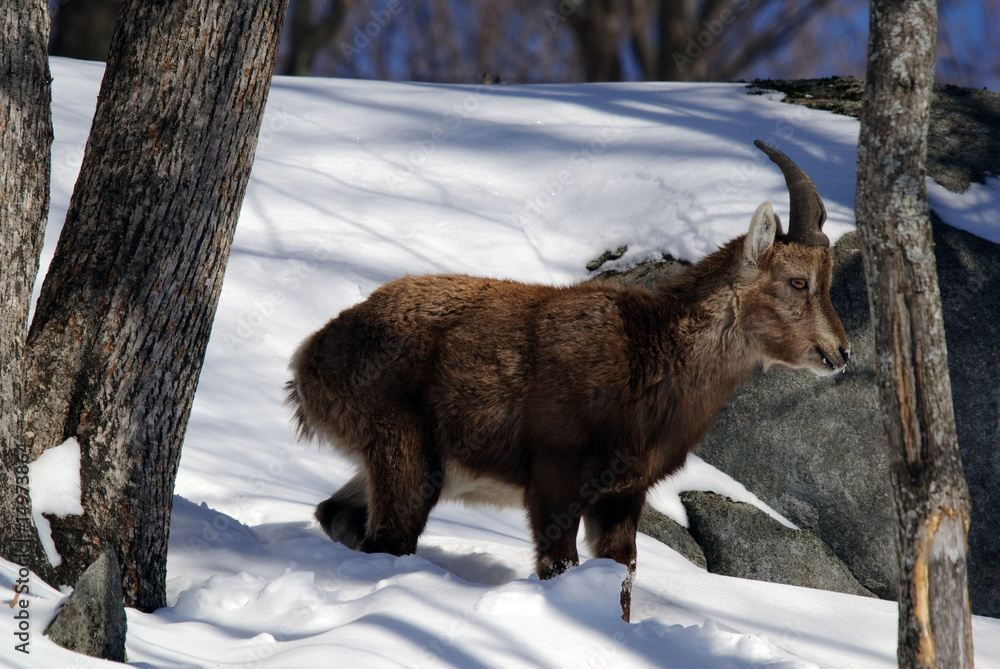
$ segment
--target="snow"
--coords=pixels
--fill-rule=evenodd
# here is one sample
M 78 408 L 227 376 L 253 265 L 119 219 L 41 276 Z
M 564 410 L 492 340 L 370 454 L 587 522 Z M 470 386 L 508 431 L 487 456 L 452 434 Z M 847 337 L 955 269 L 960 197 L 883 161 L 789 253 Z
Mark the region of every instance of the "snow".
M 985 179 L 986 184 L 972 183 L 966 191 L 960 194 L 953 193 L 932 180 L 928 179 L 928 196 L 932 208 L 947 222 L 994 243 L 1000 243 L 1000 177 L 990 176 Z
M 278 77 L 274 84 L 183 451 L 173 511 L 167 574 L 168 607 L 149 614 L 128 609 L 128 660 L 142 667 L 635 667 L 718 668 L 895 667 L 896 606 L 893 602 L 708 574 L 657 541 L 641 535 L 631 625 L 619 620 L 618 596 L 624 568 L 607 560 L 590 560 L 549 582 L 533 576 L 533 550 L 521 511 L 438 506 L 414 556 L 363 555 L 328 541 L 312 519 L 313 507 L 351 477 L 351 466 L 326 448 L 296 443 L 282 395 L 288 358 L 304 336 L 387 280 L 407 273 L 460 272 L 558 284 L 586 279 L 585 264 L 603 251 L 629 245 L 619 267 L 667 253 L 694 261 L 745 230 L 758 203 L 768 199 L 787 221 L 787 196 L 780 172 L 751 143 L 758 137 L 783 149 L 813 177 L 830 212 L 826 231 L 833 240 L 852 229 L 857 121 L 749 95 L 740 84 L 634 84 L 472 87 Z M 82 155 L 102 72 L 101 65 L 53 59 L 53 196 L 42 271 L 51 256 Z M 100 661 L 71 655 L 40 634 L 64 595 L 31 576 L 31 655 L 15 652 L 9 636 L 0 651 L 3 666 L 100 666 Z M 683 522 L 677 490 L 703 487 L 757 503 L 744 488 L 694 456 L 685 471 L 653 491 L 654 504 Z M 995 234 L 996 181 L 960 196 L 931 195 L 950 204 L 944 219 L 981 235 Z M 973 617 L 977 667 L 1000 668 L 1000 620 Z M 0 588 L 11 593 L 19 569 L 0 560 Z M 56 485 L 56 477 L 32 471 L 33 494 Z
M 46 554 L 53 566 L 58 566 L 62 560 L 53 543 L 49 521 L 42 514 L 50 514 L 60 517 L 83 514 L 84 510 L 81 502 L 80 453 L 80 446 L 76 439 L 72 437 L 63 443 L 46 451 L 29 465 L 29 480 L 35 484 L 31 486 L 32 506 L 32 515 Z
M 683 469 L 651 490 L 648 497 L 649 504 L 685 527 L 689 526 L 686 511 L 679 497 L 680 492 L 692 490 L 704 490 L 713 491 L 726 496 L 735 501 L 753 504 L 782 524 L 792 529 L 798 529 L 796 525 L 762 501 L 742 484 L 707 463 L 695 454 L 690 454 Z

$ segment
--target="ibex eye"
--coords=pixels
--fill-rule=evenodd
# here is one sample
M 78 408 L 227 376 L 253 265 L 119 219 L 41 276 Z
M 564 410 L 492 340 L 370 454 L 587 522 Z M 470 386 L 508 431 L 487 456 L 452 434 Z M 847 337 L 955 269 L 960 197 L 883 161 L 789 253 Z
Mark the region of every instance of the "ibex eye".
M 806 280 L 801 278 L 796 278 L 789 280 L 792 287 L 798 290 L 804 290 L 808 285 Z

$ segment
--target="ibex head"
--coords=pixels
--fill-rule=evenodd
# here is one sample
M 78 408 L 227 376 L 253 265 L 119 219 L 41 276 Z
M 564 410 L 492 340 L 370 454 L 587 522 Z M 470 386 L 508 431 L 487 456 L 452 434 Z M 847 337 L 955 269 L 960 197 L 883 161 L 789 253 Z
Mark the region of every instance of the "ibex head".
M 832 268 L 828 237 L 821 231 L 827 212 L 812 180 L 793 161 L 776 149 L 758 140 L 754 143 L 782 169 L 790 195 L 790 217 L 788 234 L 783 233 L 779 219 L 768 202 L 761 204 L 755 213 L 743 244 L 744 281 L 740 287 L 739 308 L 748 329 L 760 346 L 766 364 L 779 363 L 794 368 L 809 369 L 821 376 L 844 370 L 849 357 L 850 347 L 844 330 L 829 298 Z

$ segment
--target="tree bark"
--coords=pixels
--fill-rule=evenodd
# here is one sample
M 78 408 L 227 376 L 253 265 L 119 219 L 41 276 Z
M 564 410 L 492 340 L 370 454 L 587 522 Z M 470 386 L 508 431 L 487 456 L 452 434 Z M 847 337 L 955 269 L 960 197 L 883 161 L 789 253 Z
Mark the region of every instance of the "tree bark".
M 21 441 L 25 344 L 32 288 L 37 273 L 49 204 L 50 152 L 52 137 L 50 76 L 46 54 L 49 22 L 47 3 L 43 0 L 4 3 L 0 18 L 7 41 L 0 53 L 0 178 L 0 461 L 0 552 L 5 558 L 32 569 L 44 579 L 51 580 L 54 575 L 40 543 L 32 517 L 27 472 L 29 453 Z
M 936 18 L 935 0 L 874 0 L 872 4 L 867 79 L 858 147 L 856 217 L 861 237 L 878 362 L 880 397 L 888 443 L 897 530 L 896 538 L 900 577 L 898 658 L 900 667 L 972 667 L 972 643 L 965 557 L 970 507 L 956 436 L 947 354 L 925 182 L 926 139 L 933 79 Z
M 174 0 L 155 4 L 126 0 L 115 33 L 82 168 L 29 335 L 25 434 L 35 454 L 73 435 L 81 445 L 82 516 L 51 520 L 55 545 L 63 560 L 57 572 L 61 583 L 73 584 L 107 546 L 118 551 L 126 605 L 148 611 L 165 605 L 165 566 L 173 488 L 184 435 L 253 158 L 287 0 Z

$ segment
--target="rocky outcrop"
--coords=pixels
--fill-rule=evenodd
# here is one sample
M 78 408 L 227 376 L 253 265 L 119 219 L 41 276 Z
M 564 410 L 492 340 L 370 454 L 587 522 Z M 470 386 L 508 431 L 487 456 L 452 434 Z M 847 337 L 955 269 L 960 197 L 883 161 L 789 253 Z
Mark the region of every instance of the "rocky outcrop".
M 680 494 L 688 514 L 691 534 L 703 549 L 709 572 L 725 575 L 873 597 L 872 593 L 862 587 L 843 563 L 824 542 L 811 531 L 788 528 L 753 505 L 734 501 L 713 492 L 688 491 Z
M 702 549 L 687 529 L 669 517 L 650 506 L 645 505 L 638 529 L 641 533 L 645 534 L 671 547 L 694 564 L 703 569 L 708 569 L 706 558 Z
M 95 657 L 121 662 L 125 661 L 125 642 L 127 622 L 123 602 L 123 596 L 119 564 L 114 552 L 108 549 L 86 569 L 70 595 L 44 633 L 54 642 L 70 650 Z

